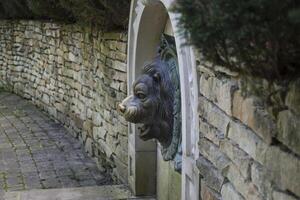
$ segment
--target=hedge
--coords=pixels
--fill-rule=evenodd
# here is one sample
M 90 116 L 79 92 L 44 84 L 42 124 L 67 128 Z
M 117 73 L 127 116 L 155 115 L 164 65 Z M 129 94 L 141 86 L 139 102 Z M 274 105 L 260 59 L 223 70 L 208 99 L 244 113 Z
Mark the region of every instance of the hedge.
M 183 15 L 179 20 L 184 34 L 190 38 L 190 42 L 194 44 L 200 51 L 203 55 L 205 59 L 216 65 L 221 65 L 244 74 L 269 80 L 281 82 L 299 77 L 300 67 L 300 0 L 178 0 L 173 10 Z
M 106 30 L 121 29 L 126 29 L 128 22 L 129 13 L 130 5 L 130 0 L 58 0 L 1 0 L 0 5 L 0 19 L 41 19 L 59 21 L 70 23 L 92 24 Z

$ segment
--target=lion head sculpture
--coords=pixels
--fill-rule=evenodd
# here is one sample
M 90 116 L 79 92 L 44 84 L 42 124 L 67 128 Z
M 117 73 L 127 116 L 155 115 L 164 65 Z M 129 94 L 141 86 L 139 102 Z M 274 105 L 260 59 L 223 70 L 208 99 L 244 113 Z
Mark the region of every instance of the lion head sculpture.
M 133 123 L 142 124 L 140 131 L 140 138 L 144 140 L 157 139 L 164 148 L 168 147 L 172 140 L 173 116 L 174 87 L 173 86 L 168 73 L 167 66 L 163 61 L 155 60 L 154 62 L 144 67 L 142 74 L 133 84 L 133 94 L 122 101 L 118 107 L 123 114 L 126 120 Z

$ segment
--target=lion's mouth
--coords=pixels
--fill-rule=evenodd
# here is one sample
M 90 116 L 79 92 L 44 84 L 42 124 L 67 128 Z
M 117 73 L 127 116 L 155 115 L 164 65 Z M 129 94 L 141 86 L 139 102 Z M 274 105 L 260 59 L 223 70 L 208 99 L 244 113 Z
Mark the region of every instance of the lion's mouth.
M 134 123 L 138 123 L 140 119 L 139 120 L 138 113 L 138 108 L 136 107 L 132 107 L 134 106 L 127 108 L 124 114 L 125 119 L 130 122 Z

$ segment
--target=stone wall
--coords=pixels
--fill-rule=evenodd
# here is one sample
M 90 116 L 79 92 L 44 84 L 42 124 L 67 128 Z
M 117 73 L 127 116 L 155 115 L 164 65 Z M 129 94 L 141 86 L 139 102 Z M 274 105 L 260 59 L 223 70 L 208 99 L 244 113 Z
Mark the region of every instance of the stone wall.
M 24 97 L 29 99 L 67 127 L 71 132 L 82 141 L 87 152 L 97 158 L 100 167 L 112 174 L 118 180 L 127 181 L 127 124 L 116 110 L 117 102 L 126 97 L 126 61 L 127 37 L 125 33 L 102 33 L 92 30 L 69 25 L 31 21 L 0 21 L 0 87 L 5 87 Z
M 200 156 L 197 163 L 201 176 L 201 196 L 203 200 L 245 200 L 258 200 L 262 199 L 275 200 L 294 200 L 299 199 L 300 193 L 300 79 L 285 86 L 280 86 L 263 81 L 253 79 L 249 81 L 240 77 L 238 73 L 231 72 L 221 67 L 211 67 L 209 63 L 205 63 L 199 60 L 197 68 L 199 81 L 199 114 L 200 140 L 199 144 Z

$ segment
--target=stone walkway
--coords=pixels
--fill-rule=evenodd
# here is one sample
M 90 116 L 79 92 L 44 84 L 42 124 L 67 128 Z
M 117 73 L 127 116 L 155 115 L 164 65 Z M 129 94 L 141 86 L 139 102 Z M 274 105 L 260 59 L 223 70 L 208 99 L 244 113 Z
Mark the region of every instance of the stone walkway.
M 0 193 L 15 191 L 36 189 L 65 188 L 84 186 L 94 186 L 107 184 L 111 183 L 109 178 L 102 174 L 98 169 L 94 161 L 90 159 L 81 147 L 80 143 L 74 138 L 59 124 L 50 119 L 29 102 L 13 94 L 0 92 Z

